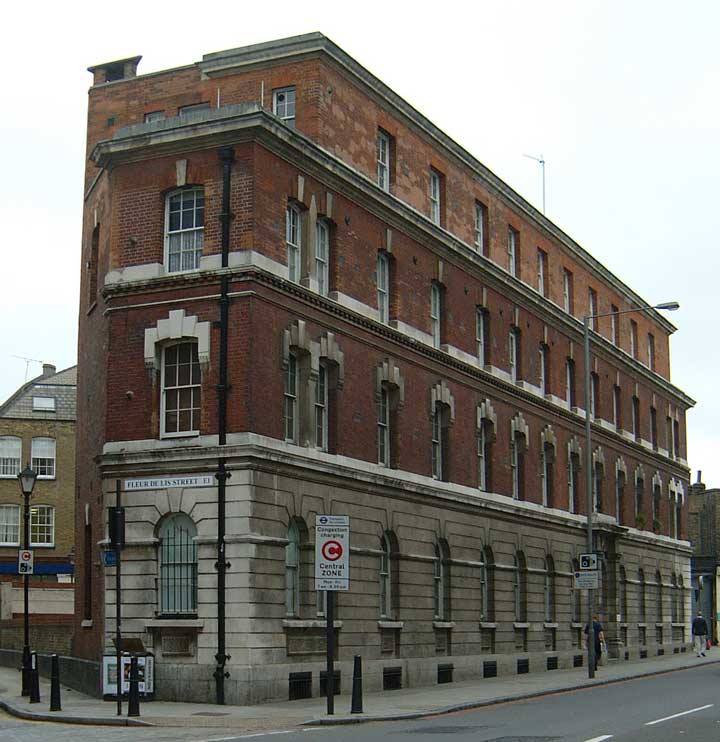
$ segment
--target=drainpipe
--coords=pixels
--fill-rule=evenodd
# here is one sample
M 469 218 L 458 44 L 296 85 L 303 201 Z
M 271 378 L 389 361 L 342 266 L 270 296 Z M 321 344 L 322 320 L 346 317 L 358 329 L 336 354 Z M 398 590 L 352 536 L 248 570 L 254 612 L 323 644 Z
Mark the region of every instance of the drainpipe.
M 226 662 L 231 658 L 226 652 L 226 635 L 225 618 L 226 598 L 225 594 L 226 574 L 229 564 L 226 560 L 225 547 L 226 503 L 226 482 L 230 475 L 226 471 L 225 459 L 221 457 L 218 461 L 218 469 L 216 475 L 218 482 L 218 509 L 217 558 L 217 625 L 218 643 L 214 676 L 216 683 L 216 704 L 225 705 L 225 680 L 230 674 L 225 670 Z M 227 366 L 228 346 L 228 316 L 229 312 L 228 279 L 227 275 L 222 275 L 219 304 L 220 312 L 219 380 L 217 387 L 218 409 L 218 438 L 220 447 L 226 444 L 227 426 L 227 414 L 228 370 Z M 219 157 L 222 167 L 223 182 L 222 189 L 222 210 L 220 215 L 221 229 L 221 267 L 228 268 L 231 214 L 230 209 L 231 172 L 234 157 L 233 147 L 224 147 L 219 150 Z

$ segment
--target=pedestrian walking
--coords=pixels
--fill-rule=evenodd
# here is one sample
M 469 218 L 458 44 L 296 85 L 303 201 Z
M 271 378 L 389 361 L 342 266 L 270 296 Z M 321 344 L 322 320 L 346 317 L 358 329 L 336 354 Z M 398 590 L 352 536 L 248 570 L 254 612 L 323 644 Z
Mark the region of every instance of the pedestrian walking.
M 705 656 L 705 653 L 707 637 L 708 632 L 706 620 L 702 617 L 702 612 L 698 610 L 697 615 L 692 624 L 692 633 L 694 640 L 694 645 L 697 657 Z
M 605 640 L 603 628 L 599 620 L 599 614 L 593 614 L 593 628 L 595 652 L 594 653 L 594 670 L 597 671 L 598 665 Z M 586 642 L 589 641 L 588 634 L 588 625 L 585 625 L 584 633 L 586 636 Z

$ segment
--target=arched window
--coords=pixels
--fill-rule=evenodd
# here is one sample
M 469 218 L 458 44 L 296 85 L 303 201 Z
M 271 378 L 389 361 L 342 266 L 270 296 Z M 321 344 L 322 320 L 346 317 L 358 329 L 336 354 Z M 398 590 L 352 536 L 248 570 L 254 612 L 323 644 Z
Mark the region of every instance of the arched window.
M 679 603 L 678 598 L 679 598 L 678 589 L 677 577 L 675 573 L 671 573 L 671 619 L 672 623 L 678 623 L 678 607 Z
M 542 504 L 548 507 L 554 507 L 554 469 L 555 447 L 549 442 L 544 442 L 542 450 L 541 475 L 542 477 Z
M 436 619 L 442 621 L 450 621 L 451 611 L 450 572 L 450 557 L 448 544 L 444 539 L 440 539 L 435 546 L 434 579 L 434 614 Z
M 645 515 L 643 511 L 644 505 L 644 478 L 640 475 L 636 475 L 635 500 L 635 524 L 637 528 L 642 529 L 645 527 L 646 523 Z
M 517 430 L 513 432 L 510 444 L 510 458 L 512 489 L 512 497 L 516 500 L 525 500 L 525 460 L 526 438 L 524 434 Z
M 396 591 L 397 587 L 397 546 L 394 534 L 386 531 L 381 538 L 380 576 L 380 618 L 390 618 L 394 617 L 397 601 Z
M 525 557 L 523 553 L 518 551 L 514 558 L 514 585 L 513 583 L 514 595 L 515 619 L 518 623 L 527 621 L 527 566 Z
M 285 583 L 286 605 L 286 616 L 299 616 L 300 608 L 300 530 L 296 521 L 292 520 L 288 528 L 287 537 L 288 542 L 285 549 Z
M 551 623 L 555 621 L 556 608 L 555 587 L 555 571 L 554 562 L 552 556 L 548 555 L 545 561 L 544 588 L 545 621 Z
M 448 481 L 449 467 L 448 468 L 449 449 L 448 442 L 449 436 L 450 408 L 447 404 L 438 401 L 434 404 L 431 423 L 432 474 L 433 478 L 444 481 Z
M 166 615 L 193 614 L 197 613 L 197 552 L 195 539 L 197 534 L 196 526 L 187 514 L 177 513 L 163 519 L 158 531 L 160 560 L 159 601 L 160 605 L 160 613 Z
M 658 623 L 662 623 L 664 619 L 663 600 L 663 594 L 662 575 L 658 570 L 656 573 L 656 620 Z
M 187 341 L 164 346 L 162 354 L 161 434 L 165 437 L 174 437 L 200 434 L 201 395 L 201 375 L 198 354 L 198 342 Z
M 288 355 L 284 376 L 284 433 L 286 442 L 298 443 L 299 418 L 298 407 L 299 369 L 296 354 L 292 352 Z
M 11 478 L 16 477 L 19 473 L 21 468 L 22 448 L 22 443 L 21 438 L 13 436 L 2 436 L 0 439 L 0 478 Z
M 620 470 L 617 470 L 616 475 L 616 503 L 615 507 L 616 511 L 616 518 L 618 525 L 623 524 L 624 520 L 623 511 L 624 513 L 624 499 L 626 476 L 624 472 Z
M 483 549 L 483 559 L 481 569 L 481 621 L 494 622 L 495 609 L 494 611 L 494 559 L 491 547 L 487 546 Z
M 599 513 L 603 513 L 603 489 L 604 467 L 601 461 L 594 461 L 593 466 L 593 499 L 595 512 Z
M 684 623 L 685 619 L 685 599 L 684 580 L 681 574 L 678 578 L 679 607 L 678 616 L 678 621 Z
M 644 571 L 640 568 L 638 571 L 638 619 L 640 623 L 646 622 L 647 613 L 646 612 L 646 601 L 645 580 Z
M 199 269 L 203 247 L 204 233 L 204 189 L 199 187 L 177 190 L 168 194 L 166 204 L 165 259 L 168 272 L 179 272 Z
M 485 491 L 492 491 L 492 447 L 495 440 L 495 425 L 496 417 L 490 400 L 486 399 L 477 407 L 477 446 L 478 468 L 478 489 Z

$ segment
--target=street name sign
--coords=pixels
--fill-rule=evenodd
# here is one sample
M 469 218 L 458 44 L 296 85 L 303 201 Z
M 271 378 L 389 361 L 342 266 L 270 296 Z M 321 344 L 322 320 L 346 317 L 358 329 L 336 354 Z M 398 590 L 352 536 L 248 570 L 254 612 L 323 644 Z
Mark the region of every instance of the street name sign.
M 316 515 L 315 565 L 315 589 L 327 591 L 349 591 L 349 533 L 350 529 L 349 516 L 327 515 Z
M 584 554 L 580 554 L 579 561 L 579 567 L 581 571 L 590 570 L 594 571 L 598 569 L 598 559 L 597 554 L 591 553 L 586 553 Z
M 217 485 L 217 481 L 213 474 L 189 474 L 185 475 L 178 475 L 166 477 L 152 477 L 125 479 L 124 486 L 126 491 L 149 490 L 175 488 L 184 488 L 213 487 Z
M 574 589 L 597 589 L 599 586 L 599 571 L 576 571 L 574 574 Z
M 20 550 L 18 554 L 18 574 L 24 575 L 34 573 L 34 568 L 33 551 L 29 550 Z

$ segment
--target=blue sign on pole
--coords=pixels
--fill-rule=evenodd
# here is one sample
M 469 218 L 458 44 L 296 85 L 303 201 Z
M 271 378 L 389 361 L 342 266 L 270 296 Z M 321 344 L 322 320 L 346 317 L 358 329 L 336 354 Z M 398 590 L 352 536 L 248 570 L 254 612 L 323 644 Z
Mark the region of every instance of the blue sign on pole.
M 117 565 L 116 553 L 115 550 L 103 550 L 103 563 L 105 567 L 113 567 Z

